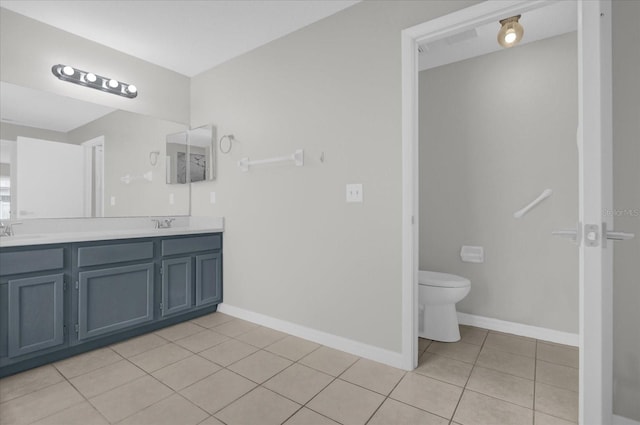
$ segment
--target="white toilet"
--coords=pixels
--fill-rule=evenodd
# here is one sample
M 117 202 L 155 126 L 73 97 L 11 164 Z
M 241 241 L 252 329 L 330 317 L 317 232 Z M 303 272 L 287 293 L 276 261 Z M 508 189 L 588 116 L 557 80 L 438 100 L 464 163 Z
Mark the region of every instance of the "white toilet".
M 462 277 L 450 274 L 422 270 L 418 272 L 420 317 L 419 322 L 419 337 L 445 342 L 455 342 L 460 340 L 460 335 L 455 304 L 463 299 L 470 291 L 470 281 Z

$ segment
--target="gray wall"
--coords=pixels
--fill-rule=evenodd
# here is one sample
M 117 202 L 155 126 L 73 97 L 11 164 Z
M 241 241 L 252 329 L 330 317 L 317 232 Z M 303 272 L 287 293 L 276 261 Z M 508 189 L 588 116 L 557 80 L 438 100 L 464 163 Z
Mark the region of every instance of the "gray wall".
M 192 78 L 192 127 L 210 123 L 216 125 L 219 135 L 233 133 L 237 140 L 230 154 L 218 156 L 219 173 L 216 182 L 193 185 L 191 214 L 225 216 L 225 303 L 392 351 L 401 351 L 401 87 L 400 30 L 473 4 L 469 2 L 373 2 L 365 1 Z M 291 153 L 299 147 L 305 150 L 305 167 L 298 168 L 292 165 L 255 167 L 245 174 L 235 165 L 244 155 L 257 160 Z M 345 183 L 364 183 L 364 204 L 345 203 Z M 217 204 L 209 204 L 209 191 L 217 192 Z M 320 162 L 321 151 L 325 153 L 325 163 Z
M 576 141 L 577 115 L 577 39 L 575 32 L 420 72 L 420 269 L 463 275 L 471 280 L 471 292 L 457 307 L 461 312 L 573 333 L 578 333 L 578 250 L 570 241 L 552 236 L 550 231 L 575 225 L 578 212 L 578 159 Z M 462 262 L 460 256 L 461 245 L 482 245 L 485 250 L 485 263 L 479 264 Z M 553 189 L 553 195 L 520 219 L 515 219 L 512 214 L 534 199 L 546 188 Z
M 635 240 L 615 243 L 614 258 L 614 366 L 614 413 L 640 421 L 640 311 L 639 307 L 640 297 L 640 103 L 640 26 L 640 2 L 619 0 L 613 2 L 613 109 L 614 197 L 614 208 L 621 214 L 614 217 L 615 229 L 636 233 Z
M 140 113 L 177 122 L 189 123 L 189 78 L 158 66 L 34 20 L 1 7 L 0 12 L 0 79 L 6 82 L 37 89 L 116 108 Z M 130 99 L 90 89 L 58 80 L 51 72 L 51 66 L 61 63 L 105 76 L 118 79 L 137 86 L 140 94 L 136 99 Z

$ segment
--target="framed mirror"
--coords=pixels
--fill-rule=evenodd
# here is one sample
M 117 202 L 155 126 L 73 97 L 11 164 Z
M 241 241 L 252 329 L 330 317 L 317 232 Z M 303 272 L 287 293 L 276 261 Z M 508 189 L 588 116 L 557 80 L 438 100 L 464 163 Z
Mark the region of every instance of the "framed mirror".
M 166 138 L 166 180 L 167 184 L 179 184 L 194 183 L 202 181 L 209 181 L 215 179 L 216 165 L 215 148 L 216 134 L 215 127 L 211 126 L 203 126 L 191 130 L 170 134 Z
M 167 186 L 165 175 L 165 135 L 186 132 L 187 125 L 107 107 L 42 91 L 1 82 L 0 161 L 0 209 L 3 219 L 20 219 L 91 217 L 128 217 L 158 215 L 188 215 L 190 200 L 188 186 Z

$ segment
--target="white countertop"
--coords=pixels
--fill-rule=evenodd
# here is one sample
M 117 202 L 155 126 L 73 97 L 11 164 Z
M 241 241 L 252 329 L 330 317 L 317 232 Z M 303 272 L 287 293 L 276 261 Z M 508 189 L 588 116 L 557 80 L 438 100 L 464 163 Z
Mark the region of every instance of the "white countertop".
M 144 221 L 137 219 L 110 220 L 108 224 L 104 222 L 106 229 L 97 231 L 96 227 L 100 228 L 100 223 L 92 223 L 88 226 L 77 225 L 79 229 L 85 228 L 88 230 L 74 230 L 66 226 L 56 226 L 55 222 L 50 223 L 51 231 L 30 232 L 16 226 L 14 236 L 0 236 L 0 248 L 61 243 L 138 238 L 195 234 L 217 232 L 224 232 L 224 218 L 198 218 L 186 217 L 170 228 L 155 229 L 148 220 Z M 30 224 L 25 221 L 23 224 Z

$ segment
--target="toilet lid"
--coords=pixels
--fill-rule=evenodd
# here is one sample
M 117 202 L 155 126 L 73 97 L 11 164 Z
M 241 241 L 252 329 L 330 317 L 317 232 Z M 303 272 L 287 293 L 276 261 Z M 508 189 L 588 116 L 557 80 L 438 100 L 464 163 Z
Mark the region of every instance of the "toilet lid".
M 468 279 L 455 275 L 444 273 L 420 270 L 418 273 L 418 278 L 419 284 L 429 286 L 455 288 L 470 286 L 470 282 Z

